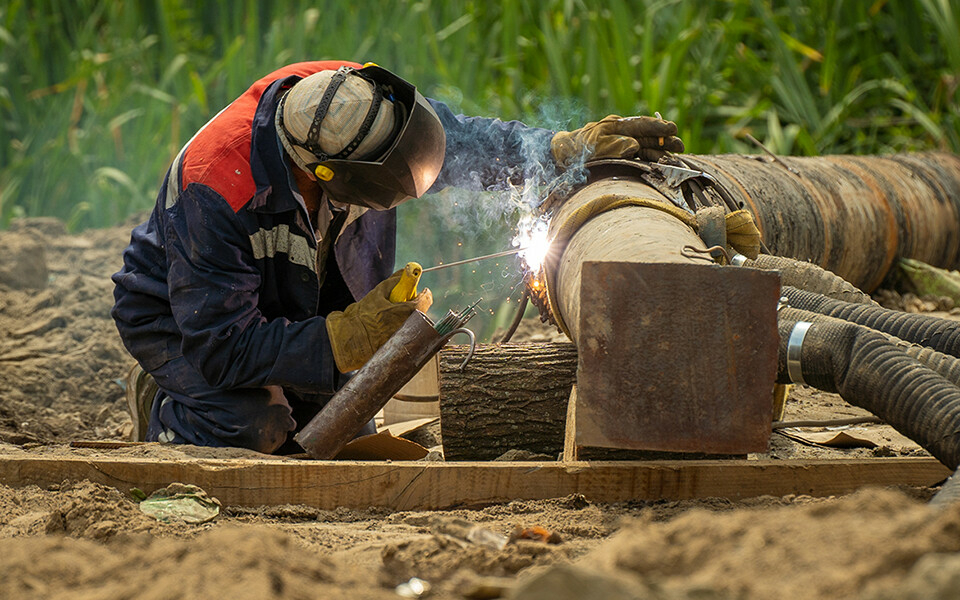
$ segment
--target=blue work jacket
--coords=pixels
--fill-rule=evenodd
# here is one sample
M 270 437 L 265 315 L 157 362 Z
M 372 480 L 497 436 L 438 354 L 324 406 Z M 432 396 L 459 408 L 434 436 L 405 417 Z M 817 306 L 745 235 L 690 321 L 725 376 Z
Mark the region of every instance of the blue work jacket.
M 335 243 L 332 260 L 320 265 L 317 239 L 301 195 L 297 192 L 278 141 L 274 115 L 281 92 L 311 73 L 354 63 L 323 61 L 293 64 L 264 77 L 210 121 L 182 149 L 168 171 L 149 219 L 134 229 L 119 272 L 114 275 L 115 303 L 112 313 L 125 346 L 147 372 L 182 355 L 212 387 L 226 389 L 279 385 L 309 392 L 333 392 L 336 371 L 321 306 L 340 309 L 364 295 L 393 271 L 396 245 L 396 211 L 368 211 L 347 225 Z M 430 100 L 444 126 L 447 138 L 445 162 L 433 190 L 454 186 L 477 190 L 499 188 L 534 171 L 555 169 L 548 147 L 553 131 L 526 127 L 523 123 L 454 115 L 445 104 Z M 338 268 L 343 297 L 323 297 L 336 292 L 323 276 L 327 266 Z

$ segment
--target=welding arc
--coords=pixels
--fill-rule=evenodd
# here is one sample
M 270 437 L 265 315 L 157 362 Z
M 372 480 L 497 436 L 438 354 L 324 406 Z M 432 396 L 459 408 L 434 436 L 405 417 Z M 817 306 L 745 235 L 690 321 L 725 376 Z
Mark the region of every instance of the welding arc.
M 511 250 L 476 257 L 439 265 L 422 269 L 423 273 L 447 268 L 484 260 L 512 255 L 523 251 L 527 249 L 526 247 L 522 247 Z

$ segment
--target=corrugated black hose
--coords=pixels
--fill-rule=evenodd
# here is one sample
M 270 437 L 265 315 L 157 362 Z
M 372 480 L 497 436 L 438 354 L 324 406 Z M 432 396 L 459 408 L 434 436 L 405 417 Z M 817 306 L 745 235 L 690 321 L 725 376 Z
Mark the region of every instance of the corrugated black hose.
M 803 311 L 788 307 L 780 310 L 778 321 L 780 340 L 778 383 L 805 383 L 825 391 L 836 392 L 848 403 L 868 410 L 923 447 L 950 469 L 956 469 L 960 463 L 960 389 L 909 355 L 887 336 L 860 325 L 836 319 L 814 319 Z M 811 323 L 802 336 L 798 333 L 805 328 L 796 326 L 801 322 Z
M 958 469 L 943 485 L 940 489 L 929 502 L 930 505 L 939 508 L 943 508 L 950 505 L 960 503 L 960 469 Z
M 905 352 L 925 365 L 941 375 L 955 385 L 960 386 L 960 359 L 917 344 L 907 344 L 900 341 Z
M 761 254 L 754 260 L 744 257 L 740 260 L 743 266 L 767 270 L 774 270 L 780 272 L 782 285 L 789 286 L 825 295 L 830 298 L 861 304 L 877 305 L 870 296 L 838 275 L 819 266 L 808 262 L 774 255 Z
M 914 358 L 955 385 L 960 386 L 960 359 L 917 344 L 909 343 L 888 334 L 881 334 L 886 336 L 889 340 L 908 355 Z M 838 319 L 822 314 L 804 310 L 805 320 L 813 322 L 822 321 L 828 323 Z
M 960 322 L 926 315 L 907 313 L 875 306 L 845 302 L 784 285 L 781 293 L 788 298 L 788 302 L 791 307 L 799 308 L 857 323 L 897 337 L 908 342 L 919 344 L 955 357 L 960 357 Z

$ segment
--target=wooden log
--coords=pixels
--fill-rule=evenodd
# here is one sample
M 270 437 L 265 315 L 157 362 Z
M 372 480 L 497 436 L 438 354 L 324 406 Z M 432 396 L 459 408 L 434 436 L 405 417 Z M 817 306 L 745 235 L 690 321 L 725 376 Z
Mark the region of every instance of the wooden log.
M 880 458 L 853 460 L 770 460 L 615 462 L 500 462 L 472 463 L 356 461 L 318 461 L 282 459 L 197 459 L 177 460 L 124 456 L 46 456 L 23 453 L 0 458 L 0 483 L 13 487 L 35 485 L 46 488 L 68 481 L 88 480 L 117 488 L 126 494 L 133 486 L 149 493 L 174 481 L 198 485 L 225 505 L 244 506 L 299 504 L 330 510 L 340 507 L 360 509 L 378 505 L 396 510 L 430 510 L 523 500 L 558 498 L 580 493 L 593 502 L 653 501 L 717 497 L 737 499 L 767 495 L 799 494 L 825 496 L 848 493 L 867 485 L 934 486 L 949 476 L 951 472 L 933 458 Z
M 553 457 L 564 453 L 564 460 L 654 460 L 728 458 L 737 457 L 690 453 L 645 451 L 610 448 L 579 448 L 567 454 L 565 432 L 569 432 L 570 417 L 567 412 L 576 379 L 577 355 L 573 343 L 479 344 L 474 358 L 463 372 L 458 369 L 466 355 L 467 346 L 447 346 L 440 353 L 440 395 L 441 433 L 445 459 L 449 461 L 470 460 L 494 460 L 510 450 L 520 450 Z
M 509 343 L 478 345 L 473 358 L 462 372 L 459 367 L 466 355 L 468 346 L 447 346 L 440 353 L 440 414 L 445 460 L 493 460 L 512 448 L 557 457 L 563 450 L 567 400 L 576 378 L 577 352 L 573 343 Z

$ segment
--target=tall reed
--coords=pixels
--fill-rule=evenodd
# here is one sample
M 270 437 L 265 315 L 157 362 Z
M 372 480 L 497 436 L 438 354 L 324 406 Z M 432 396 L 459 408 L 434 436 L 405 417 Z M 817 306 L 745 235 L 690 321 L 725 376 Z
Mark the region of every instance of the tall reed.
M 689 152 L 757 152 L 745 136 L 750 133 L 776 152 L 785 154 L 876 153 L 936 148 L 960 151 L 960 0 L 912 0 L 857 2 L 826 0 L 646 0 L 413 0 L 333 2 L 239 0 L 197 3 L 186 0 L 8 0 L 0 6 L 0 228 L 19 215 L 52 215 L 64 219 L 72 230 L 116 224 L 149 208 L 170 158 L 197 128 L 262 74 L 292 61 L 331 58 L 378 62 L 415 82 L 427 94 L 445 100 L 464 112 L 513 119 L 551 128 L 568 128 L 608 114 L 648 114 L 657 111 L 678 123 Z M 401 213 L 401 261 L 413 256 L 426 264 L 505 248 L 515 216 L 482 210 L 486 199 L 440 197 L 405 206 Z M 471 211 L 490 217 L 480 230 L 464 226 Z M 470 291 L 475 285 L 462 273 L 450 286 Z

